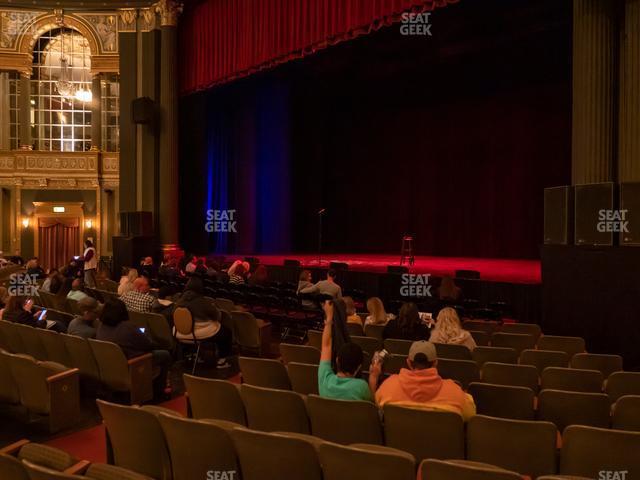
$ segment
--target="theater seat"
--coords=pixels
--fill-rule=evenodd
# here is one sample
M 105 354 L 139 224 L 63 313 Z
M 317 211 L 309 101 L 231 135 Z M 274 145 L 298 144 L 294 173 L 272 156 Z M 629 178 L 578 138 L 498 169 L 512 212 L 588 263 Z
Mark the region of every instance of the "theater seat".
M 320 360 L 320 350 L 310 346 L 281 343 L 279 347 L 282 360 L 285 365 L 291 362 L 293 362 L 318 365 Z
M 114 480 L 152 480 L 150 477 L 142 475 L 132 471 L 110 465 L 102 464 L 90 464 L 83 476 L 76 475 L 71 473 L 59 472 L 24 461 L 25 467 L 29 474 L 30 480 L 70 480 L 75 479 Z
M 323 480 L 322 471 L 316 450 L 315 442 L 292 434 L 258 432 L 242 428 L 237 428 L 230 433 L 235 445 L 242 473 L 242 480 L 279 480 L 290 479 Z
M 452 359 L 463 360 L 472 360 L 471 351 L 467 347 L 463 345 L 434 343 L 436 350 L 438 358 Z
M 212 471 L 238 471 L 238 463 L 235 449 L 231 436 L 231 432 L 238 424 L 217 420 L 210 420 L 202 421 L 182 418 L 161 413 L 158 418 L 166 440 L 170 454 L 173 480 L 207 479 L 207 472 Z
M 582 353 L 586 351 L 585 341 L 582 337 L 560 336 L 543 335 L 539 338 L 537 349 L 544 350 L 563 351 L 568 354 L 570 358 L 577 353 Z
M 408 355 L 410 347 L 413 342 L 408 340 L 394 339 L 385 339 L 384 342 L 384 347 L 388 352 L 392 354 L 403 355 Z
M 497 385 L 486 383 L 473 382 L 469 386 L 468 393 L 473 397 L 478 414 L 510 419 L 523 420 L 535 420 L 534 402 L 535 394 L 531 389 L 525 387 L 513 386 Z
M 152 409 L 144 407 L 118 405 L 101 400 L 96 401 L 104 422 L 107 434 L 107 449 L 112 451 L 113 458 L 107 460 L 115 465 L 132 470 L 151 477 L 157 480 L 172 480 L 170 456 L 158 418 L 161 413 L 174 416 L 179 415 L 175 412 L 157 407 Z
M 420 475 L 419 480 L 522 480 L 522 476 L 515 472 L 479 462 L 458 462 L 454 460 L 443 460 L 429 459 L 422 462 L 419 469 Z
M 626 479 L 640 478 L 640 461 L 638 457 L 640 450 L 640 433 L 583 426 L 570 426 L 564 431 L 560 462 L 560 473 L 564 475 L 576 475 L 591 478 L 602 478 L 600 472 L 615 472 L 626 471 Z
M 566 352 L 560 351 L 539 350 L 531 349 L 526 349 L 520 353 L 520 364 L 525 365 L 530 365 L 534 366 L 538 369 L 538 373 L 541 374 L 544 369 L 548 367 L 557 367 L 566 368 L 569 363 L 569 357 Z
M 549 389 L 570 391 L 599 393 L 601 392 L 604 379 L 601 372 L 594 370 L 582 370 L 569 368 L 549 367 L 541 373 L 541 389 Z
M 480 380 L 480 371 L 477 364 L 474 361 L 466 360 L 438 359 L 437 367 L 436 367 L 439 374 L 443 379 L 453 379 L 460 383 L 465 391 L 470 383 Z
M 609 396 L 612 403 L 616 401 L 622 396 L 627 395 L 640 395 L 640 372 L 616 372 L 611 374 L 607 380 L 605 390 Z
M 528 323 L 504 323 L 500 330 L 502 333 L 517 334 L 526 334 L 531 335 L 534 337 L 536 344 L 542 333 L 540 326 L 536 324 Z
M 77 369 L 69 369 L 64 366 L 50 362 L 37 362 L 28 356 L 18 355 L 10 355 L 11 370 L 20 394 L 20 402 L 31 414 L 46 420 L 49 431 L 53 433 L 73 425 L 78 421 L 78 412 L 80 408 L 79 373 Z
M 246 425 L 245 412 L 243 403 L 239 391 L 239 385 L 234 384 L 227 381 L 205 378 L 184 374 L 183 376 L 188 398 L 189 409 L 194 419 L 214 419 L 223 420 L 236 423 L 242 425 Z
M 585 353 L 577 353 L 571 359 L 571 367 L 573 368 L 591 370 L 597 370 L 601 372 L 606 380 L 612 373 L 624 370 L 623 369 L 623 358 L 619 355 L 609 355 Z
M 128 393 L 131 404 L 140 404 L 153 399 L 153 389 L 152 384 L 153 378 L 152 355 L 148 353 L 128 360 L 119 346 L 114 343 L 90 339 L 88 341 L 98 366 L 101 383 L 112 391 Z
M 553 423 L 541 421 L 526 421 L 495 418 L 476 414 L 467 424 L 467 460 L 491 464 L 535 478 L 541 475 L 556 473 L 556 451 L 557 429 Z
M 291 385 L 293 391 L 305 395 L 314 394 L 318 395 L 318 365 L 317 365 L 292 362 L 287 365 L 287 369 Z
M 472 355 L 473 360 L 477 363 L 480 368 L 487 362 L 509 363 L 518 364 L 518 353 L 514 348 L 494 347 L 488 347 L 478 346 L 473 350 Z
M 54 331 L 43 329 L 38 329 L 38 335 L 46 353 L 46 359 L 68 366 L 71 366 L 71 360 L 67 351 L 62 335 Z
M 418 462 L 426 458 L 453 459 L 464 459 L 464 423 L 461 416 L 452 412 L 430 410 L 414 408 L 389 404 L 383 406 L 384 420 L 385 445 L 394 448 L 411 453 Z
M 341 400 L 324 398 L 314 395 L 309 395 L 307 399 L 307 408 L 310 421 L 312 434 L 325 440 L 343 444 L 361 443 L 382 444 L 382 431 L 378 409 L 373 403 L 361 401 Z
M 241 386 L 240 393 L 245 407 L 248 427 L 255 430 L 266 431 L 294 432 L 305 434 L 310 434 L 309 422 L 303 397 L 296 392 L 258 387 L 245 384 Z
M 387 447 L 363 445 L 342 446 L 330 443 L 326 443 L 319 446 L 319 455 L 323 470 L 323 480 L 365 479 L 370 480 L 415 480 L 415 459 L 408 453 Z
M 20 397 L 18 389 L 18 385 L 14 378 L 11 369 L 11 354 L 3 350 L 0 350 L 0 404 L 16 405 L 20 403 Z
M 640 432 L 640 396 L 628 395 L 619 398 L 613 407 L 612 428 L 617 429 L 635 431 Z
M 242 375 L 243 383 L 262 387 L 286 390 L 290 390 L 291 388 L 286 369 L 280 361 L 271 359 L 247 357 L 239 357 L 239 364 Z
M 525 387 L 530 389 L 537 394 L 539 387 L 539 380 L 538 371 L 535 367 L 527 365 L 508 364 L 493 362 L 488 362 L 483 365 L 482 372 L 482 382 L 498 385 L 503 385 Z
M 610 403 L 607 395 L 602 393 L 573 392 L 557 390 L 543 390 L 538 397 L 538 419 L 553 422 L 557 427 L 559 431 L 563 431 L 565 427 L 575 424 L 606 428 L 610 426 Z
M 523 350 L 536 348 L 536 338 L 532 335 L 528 334 L 496 332 L 491 336 L 491 346 L 498 347 L 511 348 L 515 349 L 518 355 L 518 357 Z

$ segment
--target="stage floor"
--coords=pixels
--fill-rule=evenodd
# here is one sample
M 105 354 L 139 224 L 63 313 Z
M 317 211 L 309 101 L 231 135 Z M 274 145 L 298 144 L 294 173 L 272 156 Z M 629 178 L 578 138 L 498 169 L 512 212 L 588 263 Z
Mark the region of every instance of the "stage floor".
M 539 260 L 511 259 L 501 259 L 417 256 L 410 273 L 428 273 L 436 276 L 449 275 L 453 276 L 455 270 L 475 270 L 480 272 L 482 280 L 512 283 L 531 284 L 541 284 L 541 269 Z M 374 272 L 386 272 L 387 265 L 399 265 L 399 255 L 377 254 L 368 255 L 360 254 L 326 254 L 322 256 L 323 266 L 327 267 L 330 261 L 346 262 L 351 270 Z M 282 265 L 284 259 L 298 259 L 304 267 L 318 267 L 318 255 L 302 254 L 289 254 L 287 255 L 255 255 L 264 265 Z

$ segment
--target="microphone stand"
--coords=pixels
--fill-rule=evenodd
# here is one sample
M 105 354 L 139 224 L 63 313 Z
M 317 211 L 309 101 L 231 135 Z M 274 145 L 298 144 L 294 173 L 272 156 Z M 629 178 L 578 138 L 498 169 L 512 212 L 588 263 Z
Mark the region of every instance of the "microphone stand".
M 322 263 L 321 254 L 322 256 L 322 219 L 326 209 L 325 208 L 321 208 L 317 213 L 318 217 L 318 265 L 320 266 Z

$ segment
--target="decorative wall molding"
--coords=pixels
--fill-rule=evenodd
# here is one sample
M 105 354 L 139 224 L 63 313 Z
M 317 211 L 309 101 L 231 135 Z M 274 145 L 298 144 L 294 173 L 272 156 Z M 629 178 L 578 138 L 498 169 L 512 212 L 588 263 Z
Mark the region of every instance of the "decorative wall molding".
M 181 2 L 174 0 L 160 0 L 155 6 L 156 11 L 160 14 L 160 20 L 161 26 L 177 26 L 179 16 L 183 10 L 183 6 Z
M 119 32 L 136 32 L 137 26 L 136 22 L 138 15 L 137 9 L 133 8 L 123 9 L 118 10 L 118 28 Z
M 19 150 L 15 151 L 0 152 L 0 186 L 19 186 L 23 188 L 46 189 L 95 189 L 107 184 L 112 188 L 117 188 L 119 184 L 119 153 L 83 152 L 43 152 L 33 151 L 25 152 Z

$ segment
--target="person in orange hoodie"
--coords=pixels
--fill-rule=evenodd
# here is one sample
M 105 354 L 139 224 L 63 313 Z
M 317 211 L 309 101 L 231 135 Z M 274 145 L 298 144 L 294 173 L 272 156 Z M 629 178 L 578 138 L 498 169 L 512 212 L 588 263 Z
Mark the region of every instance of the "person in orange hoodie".
M 434 343 L 426 341 L 417 341 L 412 343 L 407 360 L 407 368 L 401 369 L 399 374 L 390 375 L 378 388 L 378 382 L 382 367 L 382 363 L 376 355 L 370 369 L 369 383 L 371 391 L 375 393 L 375 400 L 380 408 L 387 402 L 409 407 L 451 411 L 460 414 L 465 421 L 477 413 L 473 398 L 467 394 L 452 380 L 445 380 L 440 377 L 437 371 L 437 356 Z

